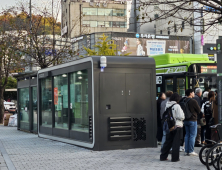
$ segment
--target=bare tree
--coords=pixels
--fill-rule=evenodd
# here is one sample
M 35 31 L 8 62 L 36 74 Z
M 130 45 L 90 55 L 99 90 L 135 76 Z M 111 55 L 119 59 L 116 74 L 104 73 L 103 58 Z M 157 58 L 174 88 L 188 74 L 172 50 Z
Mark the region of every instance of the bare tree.
M 172 28 L 174 28 L 176 23 L 179 26 L 179 30 L 183 31 L 184 25 L 187 24 L 192 25 L 197 32 L 201 32 L 202 34 L 206 32 L 211 28 L 217 27 L 222 21 L 222 4 L 220 0 L 164 0 L 140 0 L 136 2 L 136 11 L 139 11 L 139 13 L 136 17 L 140 24 L 144 24 L 149 22 L 160 21 L 165 21 Z
M 8 78 L 11 72 L 16 72 L 25 67 L 25 61 L 20 52 L 16 50 L 17 47 L 22 45 L 22 43 L 21 38 L 24 33 L 21 29 L 16 29 L 19 28 L 19 22 L 16 22 L 11 16 L 11 14 L 7 13 L 5 13 L 1 16 L 0 21 L 0 26 L 1 24 L 0 31 L 0 121 L 1 123 L 3 119 L 4 109 L 4 103 L 3 105 L 4 98 L 3 94 L 8 81 Z

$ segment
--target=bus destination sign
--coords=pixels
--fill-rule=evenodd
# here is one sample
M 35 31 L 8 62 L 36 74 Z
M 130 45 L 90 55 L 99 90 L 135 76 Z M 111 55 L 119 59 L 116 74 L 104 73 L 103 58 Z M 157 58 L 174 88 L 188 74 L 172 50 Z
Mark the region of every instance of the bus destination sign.
M 202 65 L 201 68 L 201 73 L 217 73 L 217 66 L 212 66 Z

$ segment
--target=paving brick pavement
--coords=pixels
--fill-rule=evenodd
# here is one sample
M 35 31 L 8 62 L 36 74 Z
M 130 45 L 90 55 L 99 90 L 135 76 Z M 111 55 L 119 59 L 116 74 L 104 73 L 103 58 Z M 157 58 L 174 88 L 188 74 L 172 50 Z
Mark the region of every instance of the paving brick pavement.
M 154 148 L 132 149 L 126 150 L 104 151 L 97 152 L 86 149 L 72 145 L 46 139 L 40 138 L 35 134 L 28 133 L 19 131 L 14 127 L 5 127 L 0 124 L 0 142 L 4 148 L 14 166 L 18 170 L 132 170 L 130 169 L 142 170 L 202 170 L 206 169 L 200 162 L 198 157 L 193 157 L 185 156 L 181 152 L 180 162 L 171 162 L 169 157 L 169 161 L 159 161 L 160 148 Z M 0 156 L 0 170 L 10 170 L 10 168 L 7 168 L 6 164 L 2 156 Z M 194 149 L 198 151 L 199 147 Z

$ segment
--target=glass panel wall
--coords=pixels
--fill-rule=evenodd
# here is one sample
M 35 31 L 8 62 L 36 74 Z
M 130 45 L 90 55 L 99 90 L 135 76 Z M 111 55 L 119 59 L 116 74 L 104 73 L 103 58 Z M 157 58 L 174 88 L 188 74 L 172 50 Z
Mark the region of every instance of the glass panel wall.
M 173 91 L 173 78 L 167 78 L 169 79 L 165 79 L 165 91 Z
M 83 8 L 83 14 L 86 15 L 98 15 L 98 12 L 97 8 Z
M 87 70 L 84 70 L 76 72 L 70 74 L 70 99 L 71 119 L 71 130 L 73 130 L 83 132 L 89 132 L 88 108 L 88 74 Z
M 125 16 L 125 9 L 113 9 L 113 16 Z
M 177 78 L 177 92 L 179 95 L 184 97 L 185 96 L 185 92 L 186 86 L 185 88 L 186 83 L 185 82 L 185 78 Z
M 108 16 L 117 16 L 122 17 L 126 15 L 126 10 L 124 9 L 115 9 L 99 8 L 83 8 L 83 14 L 86 15 L 96 15 L 105 16 L 103 15 Z
M 41 114 L 41 120 L 42 124 L 41 125 L 45 127 L 52 127 L 52 81 L 50 76 L 49 78 L 41 79 L 41 110 L 42 110 L 40 114 Z
M 54 97 L 55 115 L 55 128 L 69 129 L 68 128 L 68 79 L 67 74 L 63 74 L 63 75 L 54 76 Z
M 32 90 L 32 99 L 33 105 L 32 103 L 33 107 L 32 105 L 33 113 L 33 131 L 36 131 L 37 133 L 37 114 L 38 112 L 37 107 L 38 109 L 37 104 L 37 87 L 33 87 Z
M 29 130 L 29 88 L 22 88 L 24 89 L 19 89 L 19 108 L 20 110 L 19 109 L 20 123 L 20 128 L 25 130 Z

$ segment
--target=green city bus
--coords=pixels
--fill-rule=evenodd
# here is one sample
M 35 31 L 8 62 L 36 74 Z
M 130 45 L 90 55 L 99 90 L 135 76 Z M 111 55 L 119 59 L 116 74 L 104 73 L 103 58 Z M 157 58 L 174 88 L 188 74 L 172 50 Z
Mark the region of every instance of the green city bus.
M 157 97 L 160 92 L 165 92 L 169 90 L 176 92 L 181 96 L 185 96 L 185 90 L 189 88 L 194 89 L 197 87 L 199 87 L 204 91 L 211 88 L 212 92 L 216 90 L 217 70 L 217 63 L 214 61 L 210 61 L 207 55 L 203 54 L 176 54 L 169 53 L 165 54 L 152 56 L 155 60 L 156 64 L 156 77 Z

